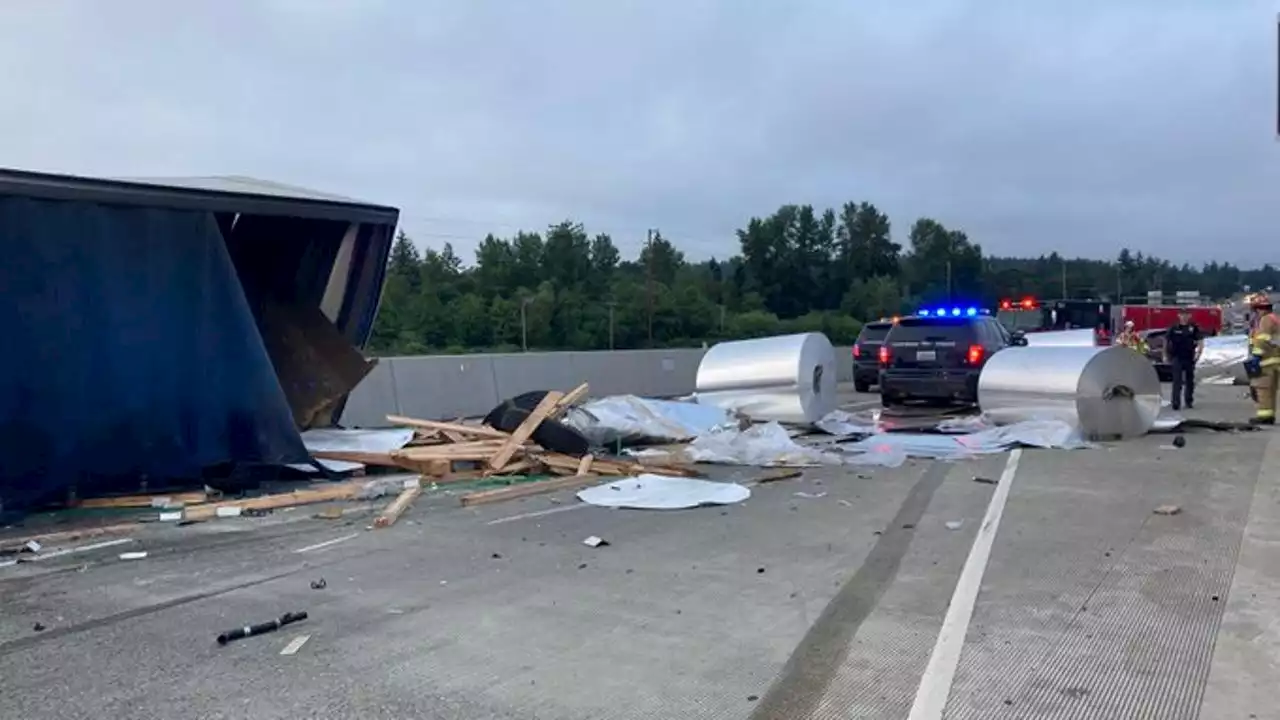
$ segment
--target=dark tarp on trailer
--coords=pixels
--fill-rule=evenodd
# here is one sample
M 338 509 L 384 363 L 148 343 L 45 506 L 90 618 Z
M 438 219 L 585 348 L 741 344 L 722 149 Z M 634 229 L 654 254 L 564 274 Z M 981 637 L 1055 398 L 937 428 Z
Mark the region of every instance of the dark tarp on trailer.
M 27 183 L 13 193 L 0 175 L 0 235 L 4 256 L 0 266 L 0 304 L 7 347 L 0 354 L 0 504 L 11 509 L 63 499 L 72 487 L 80 496 L 182 482 L 200 481 L 214 467 L 305 463 L 309 459 L 259 328 L 254 295 L 317 304 L 343 238 L 331 230 L 312 247 L 280 224 L 282 218 L 305 219 L 306 209 L 249 202 L 255 199 L 172 190 L 175 197 L 96 195 L 83 187 L 46 192 Z M 357 225 L 359 218 L 326 217 L 317 205 L 311 221 L 358 227 L 365 240 L 347 259 L 350 270 L 335 327 L 359 347 L 371 328 L 395 221 Z M 277 238 L 257 237 L 256 248 L 235 242 L 234 226 L 249 231 L 265 217 L 274 219 Z M 90 191 L 145 188 L 83 180 Z

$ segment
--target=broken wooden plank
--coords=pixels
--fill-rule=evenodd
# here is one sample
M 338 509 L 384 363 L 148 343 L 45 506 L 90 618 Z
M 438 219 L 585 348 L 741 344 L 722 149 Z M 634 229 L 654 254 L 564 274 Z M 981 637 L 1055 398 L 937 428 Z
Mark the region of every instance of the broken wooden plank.
M 588 383 L 583 383 L 578 386 L 561 397 L 556 403 L 548 417 L 555 419 L 564 414 L 568 409 L 577 404 L 586 397 L 589 391 L 589 387 Z
M 374 521 L 374 528 L 386 528 L 394 524 L 403 513 L 422 493 L 421 485 L 414 485 L 403 490 L 383 511 Z
M 783 468 L 766 472 L 754 480 L 755 484 L 762 484 L 800 477 L 803 475 L 803 470 L 792 468 Z
M 205 491 L 190 491 L 170 494 L 160 493 L 156 494 L 93 498 L 82 500 L 75 506 L 81 508 L 132 508 L 171 507 L 202 503 L 209 499 Z
M 506 440 L 508 436 L 505 432 L 485 426 L 475 426 L 444 422 L 427 420 L 395 415 L 386 415 L 387 421 L 394 424 L 409 427 L 443 431 L 448 430 L 465 435 Z
M 561 490 L 575 488 L 601 480 L 597 475 L 588 475 L 580 476 L 579 475 L 526 483 L 502 488 L 471 493 L 460 497 L 460 501 L 463 506 L 470 506 L 526 497 Z
M 0 548 L 8 550 L 24 547 L 27 542 L 34 541 L 46 545 L 56 543 L 67 542 L 109 535 L 126 533 L 141 529 L 143 525 L 134 521 L 129 522 L 81 528 L 76 529 L 55 531 L 7 539 L 3 543 Z
M 500 443 L 480 442 L 482 443 L 464 443 L 456 445 L 448 445 L 413 448 L 409 448 L 393 453 L 393 458 L 412 460 L 468 460 L 477 461 L 488 460 L 505 445 Z
M 546 394 L 534 409 L 512 433 L 505 443 L 489 460 L 489 466 L 496 470 L 507 464 L 515 453 L 531 436 L 534 432 L 555 407 L 564 394 L 557 391 L 551 391 Z
M 240 500 L 206 504 L 188 507 L 184 511 L 184 520 L 202 520 L 216 517 L 219 508 L 238 508 L 242 510 L 271 510 L 308 504 L 350 499 L 367 483 L 362 480 L 342 483 L 334 483 L 321 488 L 297 490 L 293 492 L 274 494 Z
M 388 467 L 402 467 L 392 453 L 364 452 L 356 451 L 317 451 L 312 453 L 314 458 L 350 462 L 356 462 L 361 464 Z
M 589 474 L 592 467 L 594 458 L 592 454 L 587 454 L 580 459 L 575 474 L 581 476 Z

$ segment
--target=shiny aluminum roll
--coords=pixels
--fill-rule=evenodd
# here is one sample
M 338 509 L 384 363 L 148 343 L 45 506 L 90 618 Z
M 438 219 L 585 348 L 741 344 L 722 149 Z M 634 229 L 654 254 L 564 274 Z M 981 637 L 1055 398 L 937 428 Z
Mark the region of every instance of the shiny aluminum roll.
M 1033 347 L 1054 346 L 1091 347 L 1095 345 L 1095 331 L 1091 329 L 1075 329 L 1069 330 L 1027 333 L 1025 337 L 1027 341 L 1027 346 Z
M 1009 348 L 996 353 L 988 361 L 979 377 L 978 400 L 984 415 L 993 422 L 1003 425 L 1028 420 L 1059 419 L 1075 424 L 1088 440 L 1140 437 L 1150 431 L 1161 409 L 1161 386 L 1154 366 L 1144 357 L 1125 347 L 1032 346 Z
M 836 385 L 837 381 L 836 354 L 828 338 L 819 332 L 719 343 L 708 350 L 700 363 L 696 377 L 696 399 L 699 403 L 712 405 L 744 414 L 754 420 L 810 424 L 824 417 L 837 407 Z

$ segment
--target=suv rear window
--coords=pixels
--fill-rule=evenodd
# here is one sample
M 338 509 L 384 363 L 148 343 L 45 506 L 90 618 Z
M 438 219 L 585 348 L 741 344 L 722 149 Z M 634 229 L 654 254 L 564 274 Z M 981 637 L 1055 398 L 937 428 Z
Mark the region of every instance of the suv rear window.
M 893 330 L 892 342 L 949 341 L 966 342 L 974 337 L 973 321 L 968 318 L 923 318 L 914 317 L 902 319 Z
M 881 342 L 887 335 L 893 324 L 886 322 L 875 322 L 864 325 L 858 337 L 857 342 Z

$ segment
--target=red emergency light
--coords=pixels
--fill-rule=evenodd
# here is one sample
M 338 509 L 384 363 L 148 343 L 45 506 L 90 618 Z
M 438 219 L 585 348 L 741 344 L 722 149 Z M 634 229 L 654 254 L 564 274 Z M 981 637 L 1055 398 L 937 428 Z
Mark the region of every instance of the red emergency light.
M 1001 310 L 1012 310 L 1017 309 L 1026 310 L 1038 308 L 1039 304 L 1034 297 L 1026 297 L 1018 301 L 1007 299 L 1001 300 L 999 306 Z

